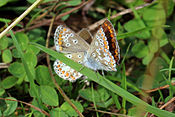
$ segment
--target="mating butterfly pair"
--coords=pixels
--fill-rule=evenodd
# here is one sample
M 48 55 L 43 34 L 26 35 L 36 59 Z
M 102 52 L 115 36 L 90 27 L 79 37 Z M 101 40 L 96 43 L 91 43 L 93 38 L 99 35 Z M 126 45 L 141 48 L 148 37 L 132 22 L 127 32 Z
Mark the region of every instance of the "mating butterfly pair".
M 117 71 L 116 66 L 116 64 L 118 64 L 120 57 L 120 49 L 118 43 L 116 39 L 116 34 L 114 28 L 112 24 L 109 20 L 105 20 L 93 38 L 87 29 L 83 29 L 77 34 L 68 28 L 64 27 L 63 25 L 59 25 L 56 30 L 54 36 L 54 41 L 56 48 L 57 52 L 65 53 L 65 56 L 91 69 L 96 70 Z M 57 59 L 54 63 L 54 69 L 58 76 L 66 80 L 73 82 L 80 78 L 82 74 L 58 60 Z M 89 38 L 93 39 L 90 45 L 85 41 Z

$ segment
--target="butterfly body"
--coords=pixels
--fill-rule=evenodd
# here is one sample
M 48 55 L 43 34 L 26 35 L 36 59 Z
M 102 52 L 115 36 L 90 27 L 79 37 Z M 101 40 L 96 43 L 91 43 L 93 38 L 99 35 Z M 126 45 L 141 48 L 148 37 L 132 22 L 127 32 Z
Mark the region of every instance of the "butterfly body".
M 60 52 L 65 53 L 65 56 L 91 69 L 96 70 L 117 71 L 116 66 L 118 64 L 120 57 L 120 51 L 118 43 L 116 39 L 116 34 L 111 22 L 107 19 L 102 25 L 97 32 L 93 38 L 91 35 L 88 31 L 84 29 L 78 33 L 78 35 L 68 28 L 65 27 L 61 25 L 57 27 L 57 28 L 54 35 L 54 40 L 56 48 L 57 51 Z M 73 82 L 80 78 L 83 75 L 58 60 L 54 63 L 54 69 L 57 74 L 58 75 L 62 78 L 69 81 Z M 89 39 L 93 40 L 90 44 L 86 42 Z

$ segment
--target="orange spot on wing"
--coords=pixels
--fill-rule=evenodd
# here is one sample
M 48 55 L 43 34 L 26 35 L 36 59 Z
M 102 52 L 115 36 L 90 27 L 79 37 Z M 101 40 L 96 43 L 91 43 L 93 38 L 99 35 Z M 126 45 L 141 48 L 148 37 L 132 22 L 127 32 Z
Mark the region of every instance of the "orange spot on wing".
M 63 38 L 59 38 L 59 41 L 63 40 L 61 39 Z
M 62 45 L 62 42 L 60 40 L 58 44 L 61 45 Z
M 73 78 L 71 79 L 75 80 L 75 77 L 71 75 L 70 78 Z
M 115 53 L 117 56 L 118 54 L 118 50 L 116 48 Z
M 66 71 L 62 71 L 63 75 L 65 72 Z
M 63 69 L 59 68 L 59 72 L 60 71 Z
M 64 28 L 63 31 L 66 31 L 68 29 Z
M 66 77 L 70 76 L 69 75 L 69 73 L 66 73 Z
M 114 35 L 113 34 L 110 35 L 113 39 Z
M 60 66 L 61 65 L 57 65 L 58 69 Z
M 62 37 L 61 33 L 60 35 L 59 33 L 59 37 Z
M 103 31 L 99 30 L 100 33 L 103 33 L 101 32 Z
M 104 48 L 104 52 L 106 52 L 106 49 L 105 49 Z M 106 48 L 106 45 L 105 47 Z
M 64 49 L 61 47 L 59 47 L 59 50 L 62 51 Z

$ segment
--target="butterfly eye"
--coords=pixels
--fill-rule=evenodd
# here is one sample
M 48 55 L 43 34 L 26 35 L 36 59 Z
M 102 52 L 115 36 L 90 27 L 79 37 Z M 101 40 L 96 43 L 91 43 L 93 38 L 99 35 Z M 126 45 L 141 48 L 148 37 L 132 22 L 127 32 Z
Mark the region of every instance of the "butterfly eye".
M 70 43 L 66 43 L 66 47 L 69 47 L 71 44 Z

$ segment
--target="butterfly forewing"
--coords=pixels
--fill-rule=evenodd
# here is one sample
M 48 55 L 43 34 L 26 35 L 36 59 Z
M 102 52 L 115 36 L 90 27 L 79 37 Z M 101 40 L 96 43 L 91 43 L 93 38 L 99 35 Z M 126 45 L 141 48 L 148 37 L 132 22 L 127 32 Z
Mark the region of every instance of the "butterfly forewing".
M 116 63 L 118 63 L 119 59 L 119 50 L 118 43 L 116 39 L 116 36 L 115 31 L 111 23 L 107 20 L 102 24 L 102 25 L 95 35 L 88 51 L 88 53 L 87 57 L 89 57 L 91 61 L 93 59 L 97 65 L 95 65 L 97 70 L 100 69 L 106 70 L 109 71 L 116 71 Z
M 89 48 L 89 44 L 79 36 L 70 29 L 62 25 L 59 25 L 56 30 L 54 36 L 54 44 L 55 42 L 56 49 L 58 52 L 67 53 L 85 52 Z

